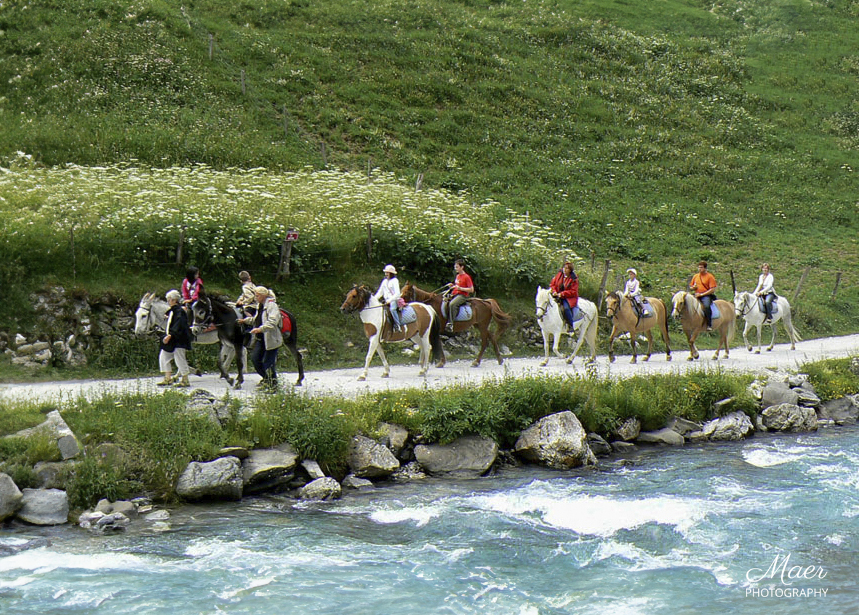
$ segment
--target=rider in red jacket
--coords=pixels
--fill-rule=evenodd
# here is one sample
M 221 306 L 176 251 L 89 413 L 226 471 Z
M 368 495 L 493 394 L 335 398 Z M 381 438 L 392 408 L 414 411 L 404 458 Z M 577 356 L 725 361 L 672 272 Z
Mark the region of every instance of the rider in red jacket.
M 553 296 L 559 300 L 563 309 L 567 320 L 572 328 L 573 322 L 574 309 L 578 301 L 578 280 L 571 262 L 565 262 L 561 270 L 555 275 L 550 284 L 550 288 Z

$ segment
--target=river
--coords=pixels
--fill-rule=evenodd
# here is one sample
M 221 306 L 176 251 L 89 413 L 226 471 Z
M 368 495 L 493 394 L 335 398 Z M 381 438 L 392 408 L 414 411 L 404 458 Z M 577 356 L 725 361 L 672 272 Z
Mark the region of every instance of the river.
M 172 510 L 169 530 L 155 531 L 143 521 L 121 535 L 93 536 L 76 527 L 41 528 L 9 525 L 0 535 L 0 546 L 46 537 L 52 543 L 0 558 L 0 614 L 241 614 L 322 613 L 379 614 L 482 613 L 528 615 L 605 612 L 615 614 L 679 614 L 859 612 L 859 594 L 854 577 L 859 548 L 859 428 L 845 426 L 802 435 L 759 435 L 745 442 L 646 449 L 604 462 L 599 469 L 561 472 L 532 467 L 506 469 L 491 477 L 457 481 L 437 479 L 385 486 L 328 503 L 302 503 L 283 497 L 248 498 L 239 503 L 185 506 Z

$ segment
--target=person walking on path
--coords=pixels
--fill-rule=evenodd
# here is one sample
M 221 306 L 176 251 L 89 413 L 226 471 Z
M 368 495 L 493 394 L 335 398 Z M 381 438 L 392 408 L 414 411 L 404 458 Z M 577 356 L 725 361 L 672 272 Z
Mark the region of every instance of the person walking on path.
M 275 391 L 277 387 L 277 378 L 276 365 L 279 347 L 283 345 L 283 336 L 281 331 L 282 317 L 274 292 L 263 286 L 256 286 L 254 290 L 256 301 L 258 305 L 256 315 L 247 320 L 252 320 L 253 326 L 249 333 L 257 337 L 252 346 L 252 361 L 257 372 L 262 378 L 261 387 L 271 392 Z
M 171 364 L 175 362 L 177 369 L 177 379 L 176 386 L 183 387 L 189 387 L 188 375 L 190 370 L 186 358 L 186 351 L 191 349 L 191 332 L 186 311 L 179 305 L 183 295 L 177 290 L 172 290 L 167 293 L 166 297 L 169 307 L 167 314 L 166 334 L 161 340 L 159 356 L 159 367 L 165 378 L 157 386 L 165 386 L 173 383 Z

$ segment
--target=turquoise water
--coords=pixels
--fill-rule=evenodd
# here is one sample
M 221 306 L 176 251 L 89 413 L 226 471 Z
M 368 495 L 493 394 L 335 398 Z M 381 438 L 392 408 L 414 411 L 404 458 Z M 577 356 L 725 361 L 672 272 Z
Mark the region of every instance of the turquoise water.
M 94 537 L 76 528 L 8 528 L 0 533 L 0 545 L 48 536 L 51 545 L 0 558 L 0 614 L 25 614 L 367 613 L 506 613 L 522 615 L 605 612 L 615 614 L 679 614 L 859 612 L 859 594 L 855 580 L 859 542 L 859 429 L 837 428 L 811 435 L 762 437 L 744 442 L 649 450 L 604 464 L 601 470 L 563 473 L 531 468 L 504 471 L 498 476 L 468 481 L 432 481 L 386 487 L 331 503 L 305 505 L 286 498 L 262 498 L 235 503 L 174 509 L 169 532 L 139 529 L 117 536 Z M 783 582 L 779 571 L 753 584 L 746 578 L 763 576 L 776 557 L 788 559 Z M 791 578 L 800 569 L 815 578 Z

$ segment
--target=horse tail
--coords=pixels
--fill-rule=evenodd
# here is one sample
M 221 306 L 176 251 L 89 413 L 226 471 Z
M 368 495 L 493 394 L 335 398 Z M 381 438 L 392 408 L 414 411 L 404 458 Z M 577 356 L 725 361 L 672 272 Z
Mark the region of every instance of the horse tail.
M 596 356 L 596 346 L 599 323 L 599 311 L 594 304 L 594 317 L 588 325 L 588 327 L 584 334 L 591 351 L 591 359 L 595 360 Z
M 726 333 L 726 344 L 730 344 L 734 337 L 736 329 L 736 318 L 734 313 L 732 312 L 733 319 L 732 317 L 728 324 L 728 329 Z
M 797 342 L 802 341 L 802 339 L 792 322 L 792 315 L 790 306 L 785 299 L 785 305 L 781 306 L 784 312 L 783 317 L 784 322 L 789 335 L 793 337 L 792 341 Z
M 294 316 L 287 310 L 283 310 L 287 316 L 289 320 L 290 324 L 290 330 L 289 334 L 285 340 L 285 344 L 295 344 L 297 341 L 297 322 Z
M 660 301 L 658 302 L 661 307 L 660 321 L 659 324 L 662 329 L 663 336 L 667 354 L 670 356 L 671 351 L 670 346 L 670 338 L 668 330 L 668 309 L 666 305 Z
M 498 339 L 501 335 L 510 325 L 512 321 L 512 317 L 501 309 L 496 300 L 492 299 L 486 299 L 485 301 L 489 304 L 492 317 L 497 321 L 497 329 L 495 334 L 495 338 Z
M 433 361 L 443 361 L 444 355 L 440 333 L 441 333 L 441 324 L 440 315 L 433 313 L 433 316 L 430 328 L 430 342 Z

